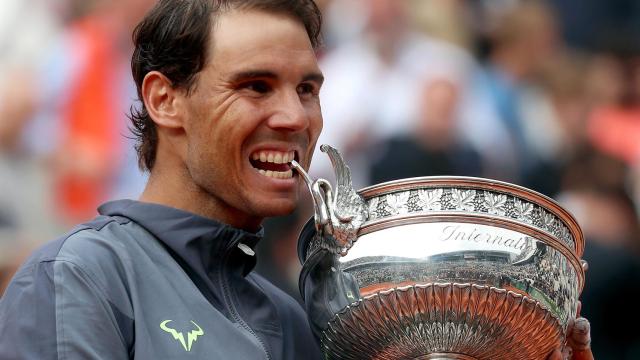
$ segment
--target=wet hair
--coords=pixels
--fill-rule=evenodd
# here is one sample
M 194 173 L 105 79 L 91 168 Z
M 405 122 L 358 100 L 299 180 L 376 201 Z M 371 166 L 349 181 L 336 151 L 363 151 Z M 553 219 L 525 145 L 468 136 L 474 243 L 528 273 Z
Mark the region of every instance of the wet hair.
M 233 10 L 255 10 L 288 15 L 301 22 L 304 26 L 314 48 L 319 48 L 321 41 L 321 13 L 313 0 L 159 0 L 155 7 L 150 10 L 134 31 L 133 40 L 135 48 L 131 63 L 132 73 L 137 89 L 139 106 L 133 106 L 130 111 L 131 131 L 137 141 L 136 148 L 140 169 L 150 171 L 155 163 L 158 140 L 157 130 L 144 104 L 142 93 L 142 84 L 145 77 L 150 71 L 158 71 L 168 78 L 174 88 L 179 88 L 190 93 L 197 78 L 209 59 L 208 48 L 214 23 L 220 15 Z

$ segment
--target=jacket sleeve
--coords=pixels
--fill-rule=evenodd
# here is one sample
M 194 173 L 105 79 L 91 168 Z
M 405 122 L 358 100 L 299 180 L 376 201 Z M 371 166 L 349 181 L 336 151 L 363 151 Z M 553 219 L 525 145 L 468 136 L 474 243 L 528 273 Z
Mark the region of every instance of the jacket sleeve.
M 0 301 L 0 359 L 42 360 L 53 359 L 129 359 L 127 342 L 119 325 L 118 315 L 103 292 L 83 269 L 71 262 L 63 260 L 52 260 L 26 264 L 14 277 Z

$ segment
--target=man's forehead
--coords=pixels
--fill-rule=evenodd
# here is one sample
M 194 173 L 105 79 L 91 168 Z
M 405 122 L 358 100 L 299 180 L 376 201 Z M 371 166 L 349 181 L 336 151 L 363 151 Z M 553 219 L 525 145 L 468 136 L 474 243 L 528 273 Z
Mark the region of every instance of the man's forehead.
M 310 40 L 303 24 L 291 17 L 283 14 L 252 10 L 234 10 L 220 16 L 213 28 L 210 47 L 210 54 L 211 62 L 219 68 L 224 68 L 235 72 L 246 71 L 268 71 L 277 72 L 285 70 L 296 70 L 319 73 L 316 56 Z
M 314 50 L 303 23 L 288 14 L 257 10 L 229 10 L 219 15 L 213 23 L 212 34 L 211 38 L 213 50 L 245 50 L 244 46 L 255 48 L 279 46 L 285 49 L 303 51 Z M 277 36 L 277 42 L 273 42 L 274 36 Z

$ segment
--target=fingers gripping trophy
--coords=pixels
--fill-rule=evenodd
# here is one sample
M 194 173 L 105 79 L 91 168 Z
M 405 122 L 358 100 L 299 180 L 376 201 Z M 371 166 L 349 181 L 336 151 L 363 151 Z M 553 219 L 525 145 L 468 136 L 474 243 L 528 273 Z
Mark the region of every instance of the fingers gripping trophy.
M 337 149 L 324 145 L 320 149 L 330 157 L 336 176 L 336 188 L 324 179 L 312 180 L 295 161 L 292 166 L 306 182 L 312 195 L 315 213 L 300 235 L 298 251 L 303 267 L 300 277 L 300 289 L 313 330 L 320 340 L 326 357 L 332 359 L 462 359 L 469 360 L 573 358 L 590 359 L 588 321 L 577 317 L 586 264 L 581 258 L 584 248 L 583 235 L 574 217 L 550 198 L 519 186 L 487 179 L 459 177 L 429 177 L 405 179 L 379 184 L 357 191 L 353 189 L 349 170 Z

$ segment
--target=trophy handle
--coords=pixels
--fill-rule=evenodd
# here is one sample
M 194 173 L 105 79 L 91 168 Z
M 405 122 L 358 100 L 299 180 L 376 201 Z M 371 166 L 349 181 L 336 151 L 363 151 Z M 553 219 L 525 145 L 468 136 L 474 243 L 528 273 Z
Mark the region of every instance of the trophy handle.
M 291 163 L 292 169 L 296 170 L 305 182 L 312 196 L 315 223 L 317 232 L 322 233 L 332 234 L 333 230 L 331 226 L 330 213 L 331 209 L 328 204 L 331 202 L 332 190 L 331 184 L 324 179 L 312 180 L 300 164 L 293 160 Z
M 353 189 L 350 170 L 339 152 L 334 148 L 328 145 L 322 145 L 321 150 L 328 154 L 336 175 L 336 189 L 335 194 L 331 184 L 325 179 L 312 180 L 303 168 L 295 160 L 291 162 L 291 167 L 298 172 L 307 185 L 312 196 L 316 229 L 319 235 L 333 238 L 333 246 L 327 249 L 344 256 L 357 239 L 357 232 L 368 217 L 364 199 Z

